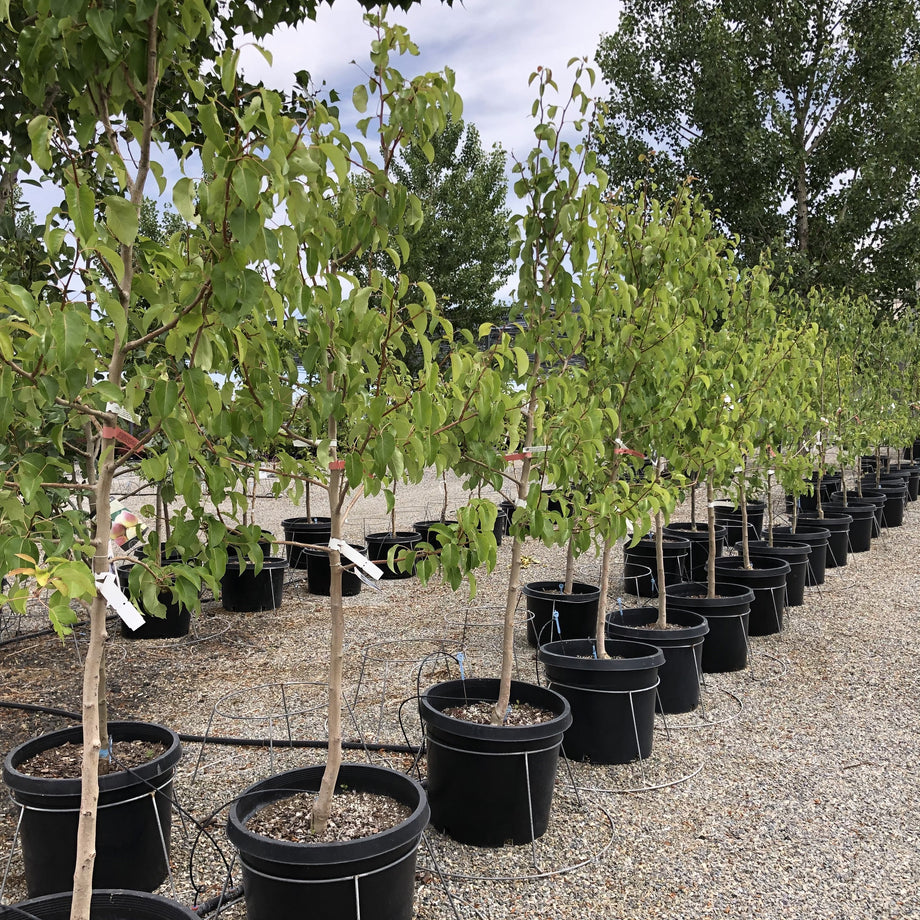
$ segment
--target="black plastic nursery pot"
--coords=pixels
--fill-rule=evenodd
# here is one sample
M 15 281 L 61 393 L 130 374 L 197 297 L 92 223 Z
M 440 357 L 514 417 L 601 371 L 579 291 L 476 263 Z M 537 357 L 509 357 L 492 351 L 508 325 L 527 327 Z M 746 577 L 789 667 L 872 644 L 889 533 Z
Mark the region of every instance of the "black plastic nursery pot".
M 254 562 L 247 562 L 242 565 L 238 559 L 228 559 L 226 571 L 221 581 L 221 595 L 224 609 L 234 612 L 255 612 L 278 609 L 281 605 L 283 596 L 284 576 L 288 566 L 287 559 L 280 557 L 269 557 L 264 559 L 261 570 L 256 573 Z
M 786 588 L 786 580 L 791 568 L 787 561 L 772 556 L 751 557 L 751 569 L 744 568 L 744 558 L 733 556 L 716 559 L 716 585 L 720 586 L 727 583 L 747 585 L 754 593 L 754 599 L 751 604 L 748 625 L 748 635 L 755 636 L 770 635 L 782 631 Z
M 165 616 L 159 617 L 146 611 L 141 598 L 134 599 L 135 604 L 144 617 L 144 624 L 135 630 L 130 629 L 124 621 L 120 621 L 120 634 L 126 639 L 153 639 L 180 638 L 189 634 L 191 621 L 191 612 L 185 605 L 173 600 L 171 591 L 167 588 L 159 592 L 158 601 L 166 607 Z M 134 562 L 115 567 L 119 585 L 125 595 L 129 595 L 129 580 L 131 571 L 134 567 Z
M 308 516 L 310 517 L 294 517 L 285 519 L 281 521 L 285 542 L 317 545 L 328 543 L 331 536 L 331 519 L 327 517 Z M 291 569 L 304 569 L 308 566 L 304 547 L 287 545 L 284 550 Z
M 739 507 L 728 505 L 716 505 L 714 510 L 716 522 L 725 526 L 727 530 L 726 541 L 728 545 L 733 545 L 743 538 L 743 521 L 742 512 Z M 747 515 L 748 539 L 760 539 L 763 526 L 763 521 L 766 508 L 765 502 L 748 502 L 746 507 Z
M 868 500 L 849 499 L 845 506 L 839 498 L 833 498 L 825 507 L 827 512 L 848 514 L 852 519 L 848 533 L 848 547 L 850 551 L 855 553 L 868 551 L 871 547 L 871 541 L 875 524 L 875 518 L 876 504 Z M 840 497 L 840 492 L 834 494 Z
M 504 500 L 499 503 L 499 513 L 504 512 L 504 535 L 509 535 L 512 518 L 516 505 L 514 501 Z
M 789 563 L 790 569 L 786 579 L 786 606 L 801 606 L 804 602 L 804 592 L 806 584 L 809 558 L 812 552 L 812 547 L 804 543 L 786 543 L 778 542 L 771 546 L 767 539 L 755 541 L 749 541 L 749 552 L 751 556 L 772 556 L 783 560 Z M 739 555 L 743 549 L 740 541 L 736 546 Z
M 443 682 L 428 689 L 419 700 L 420 717 L 426 730 L 428 790 L 432 824 L 460 843 L 490 847 L 528 843 L 546 833 L 550 815 L 553 790 L 563 734 L 573 722 L 568 699 L 550 689 L 513 680 L 511 687 L 511 702 L 527 703 L 554 713 L 550 720 L 529 726 L 479 724 L 448 715 L 444 710 L 475 701 L 494 703 L 498 699 L 499 680 L 485 678 Z
M 659 684 L 659 668 L 664 664 L 665 656 L 661 649 L 649 643 L 611 638 L 604 643 L 609 659 L 594 658 L 595 643 L 593 639 L 576 639 L 548 643 L 540 648 L 538 655 L 544 666 L 549 687 L 567 700 L 572 712 L 572 724 L 566 731 L 563 745 L 567 757 L 595 763 L 618 764 L 646 758 L 652 753 L 656 695 Z
M 700 614 L 707 620 L 709 631 L 703 644 L 701 665 L 704 673 L 722 673 L 742 670 L 747 667 L 748 649 L 748 627 L 751 605 L 754 600 L 754 592 L 749 586 L 724 583 L 718 586 L 716 597 L 708 598 L 706 582 L 690 582 L 666 588 L 668 601 Z
M 689 557 L 689 578 L 697 581 L 706 579 L 709 554 L 709 537 L 708 522 L 677 522 L 666 525 L 663 529 L 663 533 L 668 536 L 686 537 L 690 542 Z M 726 544 L 727 528 L 721 524 L 715 524 L 716 552 L 717 557 L 723 553 Z
M 824 516 L 819 516 L 817 512 L 803 512 L 799 517 L 800 521 L 816 525 L 828 530 L 830 534 L 827 551 L 826 562 L 826 568 L 842 567 L 848 564 L 849 531 L 853 520 L 852 516 L 835 509 L 822 512 Z
M 873 539 L 880 536 L 884 518 L 884 506 L 887 501 L 887 497 L 882 491 L 868 488 L 863 488 L 861 496 L 857 490 L 851 490 L 847 492 L 848 502 L 852 500 L 860 500 L 872 503 L 874 507 L 875 522 L 872 528 L 871 535 Z
M 434 549 L 438 549 L 442 546 L 440 534 L 433 528 L 441 526 L 446 527 L 458 524 L 457 519 L 450 519 L 442 521 L 438 519 L 413 522 L 412 529 L 419 534 L 421 541 L 430 544 Z
M 881 526 L 890 528 L 902 525 L 907 501 L 908 490 L 907 483 L 900 477 L 894 480 L 883 477 L 879 484 L 874 483 L 876 478 L 872 477 L 870 481 L 863 481 L 863 488 L 882 493 L 886 500 L 882 509 Z
M 912 502 L 917 501 L 920 496 L 920 466 L 912 462 L 904 462 L 899 464 L 892 464 L 891 467 L 892 472 L 896 472 L 906 476 L 908 488 L 908 494 L 907 498 L 908 502 Z
M 658 593 L 655 539 L 651 534 L 640 538 L 635 545 L 626 544 L 623 551 L 624 557 L 624 583 L 628 588 L 628 592 L 643 597 L 656 597 Z M 663 541 L 663 553 L 665 576 L 665 587 L 682 582 L 688 577 L 689 571 L 691 541 L 685 536 L 666 536 Z
M 189 908 L 159 895 L 132 890 L 114 889 L 105 890 L 97 889 L 92 892 L 90 908 L 92 920 L 194 920 L 200 916 Z M 24 902 L 6 906 L 0 905 L 0 920 L 69 920 L 71 910 L 72 892 L 68 891 L 34 898 Z
M 657 608 L 650 607 L 627 608 L 609 613 L 606 619 L 606 636 L 611 639 L 636 640 L 654 645 L 662 650 L 665 660 L 658 670 L 659 684 L 655 710 L 666 714 L 690 712 L 700 704 L 702 657 L 705 638 L 709 632 L 708 622 L 701 614 L 686 610 L 669 608 L 667 612 L 668 630 L 653 628 L 658 616 Z
M 810 521 L 806 523 L 798 523 L 794 532 L 787 526 L 773 527 L 773 538 L 774 544 L 804 543 L 812 547 L 812 551 L 808 558 L 808 563 L 806 571 L 806 587 L 813 587 L 824 583 L 826 574 L 827 545 L 830 538 L 830 531 L 823 527 L 816 526 L 816 522 Z
M 411 920 L 414 906 L 416 851 L 430 814 L 425 792 L 414 778 L 388 768 L 364 764 L 342 764 L 336 788 L 388 796 L 407 806 L 412 813 L 397 826 L 364 838 L 328 843 L 303 843 L 264 837 L 248 829 L 247 822 L 261 808 L 297 793 L 317 793 L 325 768 L 318 766 L 297 769 L 274 775 L 247 788 L 231 806 L 226 835 L 240 853 L 247 920 L 278 920 L 282 918 L 314 917 L 344 920 Z
M 528 613 L 527 628 L 528 643 L 535 647 L 546 642 L 561 639 L 591 637 L 595 632 L 600 589 L 596 586 L 579 582 L 573 582 L 571 594 L 564 594 L 564 581 L 540 581 L 526 584 L 522 589 Z
M 95 864 L 93 876 L 94 888 L 123 887 L 140 891 L 154 891 L 168 875 L 167 857 L 170 842 L 173 774 L 182 752 L 178 735 L 170 729 L 153 723 L 109 722 L 110 736 L 116 742 L 132 740 L 163 745 L 165 750 L 141 766 L 100 775 Z M 21 811 L 20 838 L 29 898 L 71 890 L 76 862 L 76 845 L 82 781 L 80 777 L 56 778 L 32 776 L 20 769 L 32 756 L 67 743 L 82 744 L 82 726 L 51 732 L 12 748 L 3 761 L 3 780 Z
M 310 594 L 321 596 L 329 596 L 331 583 L 331 568 L 329 558 L 329 553 L 322 549 L 305 549 L 308 589 Z M 342 596 L 355 596 L 360 593 L 362 581 L 350 566 L 342 571 Z M 354 549 L 364 555 L 366 551 L 365 546 L 360 544 L 348 544 Z M 342 561 L 347 564 L 347 559 Z
M 412 577 L 414 573 L 414 566 L 405 571 L 399 568 L 394 556 L 394 565 L 390 566 L 388 562 L 388 555 L 392 547 L 397 546 L 397 558 L 403 550 L 414 550 L 422 538 L 417 531 L 396 531 L 394 532 L 383 532 L 365 535 L 365 541 L 369 559 L 377 564 L 383 571 L 383 579 L 403 579 Z

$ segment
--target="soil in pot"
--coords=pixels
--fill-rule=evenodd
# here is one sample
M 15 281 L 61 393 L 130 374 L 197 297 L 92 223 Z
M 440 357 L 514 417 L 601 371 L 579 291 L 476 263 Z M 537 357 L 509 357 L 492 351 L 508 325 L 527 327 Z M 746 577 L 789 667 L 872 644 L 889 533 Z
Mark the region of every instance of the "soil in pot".
M 365 540 L 369 559 L 377 564 L 383 571 L 383 579 L 403 579 L 412 577 L 414 573 L 414 565 L 404 572 L 399 566 L 397 562 L 398 557 L 405 551 L 413 551 L 421 540 L 421 536 L 415 531 L 397 531 L 395 532 L 383 532 L 366 535 Z M 393 546 L 397 547 L 393 567 L 388 563 L 388 554 Z
M 709 554 L 709 536 L 708 523 L 704 522 L 693 523 L 687 522 L 677 522 L 666 525 L 663 529 L 663 533 L 668 536 L 686 537 L 690 542 L 689 559 L 689 571 L 688 576 L 690 580 L 698 581 L 706 579 Z M 716 547 L 716 556 L 722 555 L 726 544 L 727 528 L 723 525 L 718 523 L 715 527 Z
M 685 609 L 691 610 L 705 617 L 710 629 L 703 644 L 701 665 L 704 673 L 722 673 L 742 670 L 747 667 L 748 649 L 747 635 L 751 604 L 754 600 L 754 591 L 746 585 L 723 583 L 717 587 L 717 596 L 708 598 L 706 582 L 690 582 L 666 588 L 668 601 Z
M 312 516 L 310 517 L 295 517 L 282 520 L 284 538 L 287 543 L 298 543 L 316 545 L 328 543 L 331 536 L 331 518 Z M 308 567 L 304 547 L 287 545 L 284 549 L 291 569 L 302 569 Z
M 320 596 L 330 596 L 331 569 L 329 559 L 329 553 L 322 549 L 303 549 L 307 564 L 308 593 Z M 355 596 L 359 594 L 362 586 L 361 580 L 355 572 L 353 567 L 343 568 L 342 577 L 342 596 Z M 348 544 L 354 549 L 364 555 L 366 550 L 365 546 L 360 544 Z
M 452 717 L 444 711 L 473 702 L 494 703 L 498 696 L 498 681 L 493 679 L 469 679 L 440 683 L 428 689 L 419 700 L 419 713 L 426 731 L 428 790 L 432 824 L 459 842 L 472 845 L 493 847 L 531 842 L 545 833 L 549 820 L 559 752 L 563 735 L 573 719 L 566 698 L 544 687 L 512 681 L 511 700 L 553 712 L 553 718 L 535 724 L 510 726 L 482 724 Z
M 182 753 L 178 735 L 163 726 L 145 723 L 109 722 L 109 728 L 117 758 L 120 741 L 141 741 L 152 749 L 146 761 L 129 771 L 119 770 L 100 775 L 100 789 L 93 883 L 98 888 L 124 887 L 141 891 L 154 891 L 167 877 L 167 855 L 170 841 L 173 773 Z M 80 802 L 81 780 L 79 776 L 53 778 L 33 776 L 21 769 L 30 759 L 64 743 L 82 745 L 82 727 L 74 727 L 45 734 L 12 749 L 3 761 L 3 779 L 15 803 L 23 808 L 20 835 L 28 894 L 33 897 L 72 889 Z
M 716 587 L 726 583 L 747 585 L 754 593 L 754 599 L 751 604 L 748 625 L 748 635 L 755 636 L 770 635 L 782 631 L 787 577 L 791 568 L 788 562 L 775 557 L 766 556 L 760 557 L 755 556 L 751 558 L 751 569 L 745 568 L 743 557 L 722 557 L 716 560 Z
M 180 638 L 189 634 L 191 619 L 191 611 L 184 605 L 174 600 L 170 588 L 165 588 L 158 593 L 158 601 L 166 607 L 165 616 L 159 617 L 145 609 L 142 598 L 132 598 L 132 601 L 144 617 L 144 624 L 135 630 L 130 629 L 124 621 L 120 621 L 120 635 L 127 639 L 153 639 Z M 128 563 L 116 566 L 116 572 L 119 585 L 125 595 L 130 597 L 130 573 L 136 564 Z
M 526 584 L 522 589 L 528 613 L 527 628 L 528 643 L 535 647 L 545 642 L 560 639 L 590 637 L 595 631 L 600 588 L 589 584 L 573 581 L 571 594 L 564 594 L 564 581 L 539 581 Z
M 596 763 L 617 764 L 647 758 L 652 752 L 656 697 L 659 682 L 658 672 L 666 659 L 662 650 L 651 643 L 611 638 L 604 643 L 609 659 L 594 658 L 594 639 L 577 639 L 547 643 L 538 651 L 550 688 L 565 697 L 572 711 L 572 724 L 566 731 L 563 745 L 567 757 Z
M 658 593 L 655 540 L 653 536 L 643 536 L 635 545 L 626 544 L 623 551 L 624 559 L 624 581 L 628 591 L 642 597 L 657 597 Z M 689 574 L 690 540 L 684 536 L 666 537 L 663 541 L 663 551 L 665 575 L 665 586 L 679 583 L 687 579 Z
M 394 800 L 402 814 L 396 824 L 367 836 L 331 842 L 304 842 L 266 836 L 257 832 L 258 824 L 249 826 L 263 809 L 274 807 L 294 795 L 316 795 L 324 771 L 321 766 L 298 769 L 275 775 L 250 787 L 232 804 L 226 834 L 240 854 L 248 920 L 275 920 L 282 917 L 314 916 L 350 920 L 410 920 L 413 914 L 417 847 L 430 815 L 425 792 L 413 778 L 390 769 L 366 764 L 344 764 L 340 770 L 337 789 Z
M 700 704 L 702 657 L 705 638 L 709 631 L 707 620 L 701 615 L 688 610 L 675 609 L 669 606 L 667 612 L 668 628 L 663 630 L 655 628 L 658 615 L 657 609 L 649 607 L 629 608 L 612 612 L 606 617 L 606 634 L 609 639 L 630 639 L 648 643 L 662 649 L 665 660 L 658 670 L 659 684 L 656 702 L 656 711 L 668 714 L 690 712 Z
M 288 566 L 287 559 L 279 557 L 269 557 L 264 560 L 260 571 L 256 572 L 254 563 L 248 562 L 242 567 L 238 559 L 228 559 L 226 571 L 221 581 L 222 602 L 224 609 L 234 612 L 255 612 L 278 609 L 281 605 L 283 596 L 284 576 Z

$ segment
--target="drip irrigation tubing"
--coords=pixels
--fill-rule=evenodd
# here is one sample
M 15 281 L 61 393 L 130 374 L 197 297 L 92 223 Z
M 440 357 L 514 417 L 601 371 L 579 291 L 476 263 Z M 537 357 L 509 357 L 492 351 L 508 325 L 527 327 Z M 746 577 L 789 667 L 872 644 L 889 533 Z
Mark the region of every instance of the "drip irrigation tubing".
M 183 743 L 209 743 L 224 746 L 296 748 L 309 748 L 322 749 L 328 747 L 328 741 L 323 739 L 300 739 L 284 740 L 268 738 L 247 738 L 220 736 L 187 734 L 179 732 L 178 736 Z M 342 741 L 342 747 L 346 750 L 378 751 L 386 753 L 419 755 L 421 747 L 407 744 L 390 744 Z M 42 705 L 9 701 L 0 701 L 0 708 L 14 709 L 59 716 L 81 722 L 80 714 L 66 710 Z

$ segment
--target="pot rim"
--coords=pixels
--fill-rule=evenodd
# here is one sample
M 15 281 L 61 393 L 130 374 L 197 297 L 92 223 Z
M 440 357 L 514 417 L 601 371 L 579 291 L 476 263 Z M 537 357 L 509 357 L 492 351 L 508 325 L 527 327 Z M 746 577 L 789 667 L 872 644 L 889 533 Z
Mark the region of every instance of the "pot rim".
M 362 774 L 370 779 L 371 792 L 389 796 L 412 808 L 411 814 L 397 825 L 359 839 L 313 843 L 282 840 L 257 834 L 246 827 L 246 821 L 263 806 L 299 793 L 318 791 L 325 767 L 321 765 L 297 768 L 273 775 L 253 784 L 237 796 L 230 808 L 226 829 L 228 839 L 241 853 L 260 860 L 290 865 L 322 867 L 343 862 L 373 859 L 402 848 L 421 835 L 429 820 L 430 811 L 426 794 L 420 783 L 411 776 L 391 768 L 364 763 L 345 763 L 340 766 L 337 785 L 358 786 Z M 410 801 L 406 801 L 380 789 L 380 785 L 401 787 Z
M 600 659 L 593 657 L 594 639 L 578 639 L 556 640 L 539 647 L 538 658 L 546 664 L 582 671 L 635 671 L 656 668 L 664 664 L 665 657 L 660 647 L 646 641 L 616 638 L 608 638 L 605 642 L 605 649 L 615 648 L 622 652 L 636 652 L 632 657 Z M 578 654 L 585 651 L 591 654 Z

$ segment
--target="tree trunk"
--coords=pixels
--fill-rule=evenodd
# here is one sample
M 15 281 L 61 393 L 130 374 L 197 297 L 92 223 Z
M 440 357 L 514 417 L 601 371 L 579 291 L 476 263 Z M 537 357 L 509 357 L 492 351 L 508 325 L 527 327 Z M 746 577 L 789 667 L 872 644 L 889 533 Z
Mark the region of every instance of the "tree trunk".
M 610 561 L 615 541 L 606 539 L 602 552 L 598 605 L 595 634 L 595 643 L 596 655 L 598 659 L 605 659 L 609 657 L 606 652 L 606 619 L 607 599 L 609 587 Z
M 658 591 L 658 617 L 656 627 L 663 630 L 667 625 L 667 606 L 665 584 L 665 570 L 663 550 L 663 523 L 661 510 L 655 512 L 655 540 L 657 575 Z

